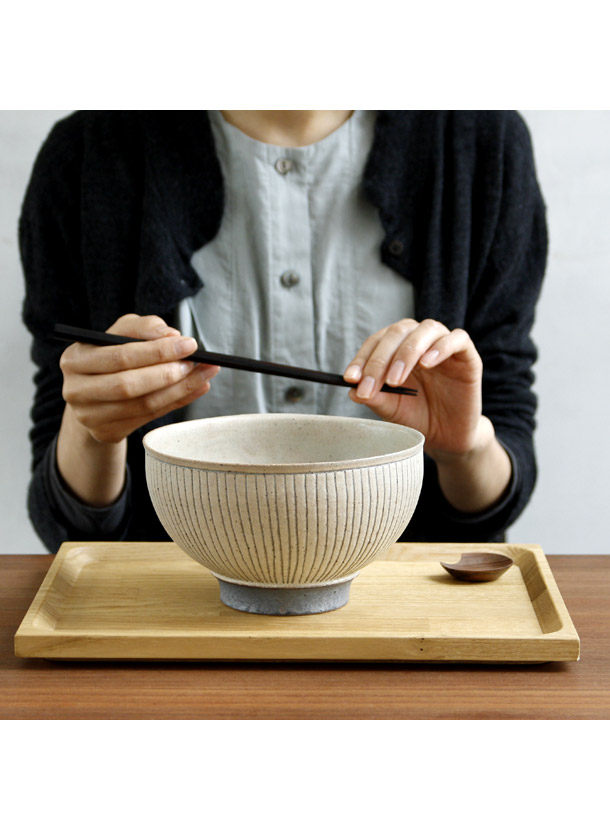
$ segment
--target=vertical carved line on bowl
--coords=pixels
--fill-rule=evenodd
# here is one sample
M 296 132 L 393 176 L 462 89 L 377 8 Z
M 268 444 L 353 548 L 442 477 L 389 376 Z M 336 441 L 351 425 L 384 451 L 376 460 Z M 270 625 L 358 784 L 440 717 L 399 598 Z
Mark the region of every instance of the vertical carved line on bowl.
M 161 473 L 161 463 L 156 459 L 150 459 L 150 467 L 152 475 L 152 489 L 151 496 L 156 510 L 165 529 L 172 538 L 174 538 L 174 533 L 173 529 L 176 525 L 171 508 L 171 505 L 163 477 Z
M 398 512 L 398 521 L 399 525 L 390 544 L 398 538 L 407 526 L 412 516 L 416 506 L 419 495 L 418 482 L 421 481 L 421 473 L 420 469 L 422 461 L 422 455 L 420 455 L 398 464 L 402 477 L 402 485 L 403 499 Z
M 415 502 L 413 489 L 415 486 L 415 482 L 414 469 L 415 465 L 411 463 L 403 464 L 406 481 L 404 489 L 407 496 L 403 507 L 402 520 L 407 522 L 409 521 L 415 506 Z
M 373 527 L 371 531 L 370 541 L 366 552 L 359 561 L 358 566 L 360 568 L 367 564 L 375 558 L 378 546 L 387 528 L 385 521 L 385 504 L 387 497 L 384 475 L 384 468 L 381 466 L 374 468 L 375 484 L 374 498 L 376 502 Z
M 327 569 L 317 578 L 321 581 L 333 580 L 340 571 L 337 558 L 344 549 L 345 538 L 349 508 L 346 497 L 345 475 L 343 471 L 337 471 L 330 474 L 333 482 L 332 508 L 329 520 L 333 530 L 332 535 L 332 548 L 330 542 L 328 546 L 329 551 Z M 343 514 L 342 521 L 339 517 L 340 507 Z
M 173 491 L 175 495 L 174 499 L 181 536 L 189 547 L 191 542 L 188 519 L 184 503 L 184 469 L 179 467 L 170 467 L 170 477 L 174 483 Z
M 317 478 L 319 474 L 314 474 L 305 476 L 305 485 L 304 489 L 305 495 L 305 511 L 303 524 L 305 528 L 306 536 L 304 555 L 303 581 L 310 582 L 315 565 L 318 541 L 316 530 L 317 524 Z
M 366 538 L 365 546 L 366 550 L 364 550 L 360 561 L 367 561 L 370 554 L 371 543 L 375 540 L 377 513 L 377 499 L 379 492 L 377 474 L 378 468 L 374 467 L 367 467 L 368 490 L 367 507 L 368 516 Z M 361 567 L 358 563 L 357 567 Z
M 310 478 L 313 483 L 313 488 L 309 488 L 311 492 L 312 518 L 312 532 L 309 540 L 308 555 L 311 553 L 309 564 L 307 569 L 306 578 L 307 582 L 315 581 L 315 568 L 318 556 L 319 534 L 319 524 L 320 514 L 318 501 L 319 493 L 319 473 L 314 473 Z M 309 486 L 310 481 L 306 482 Z
M 220 497 L 220 490 L 217 472 L 210 471 L 206 471 L 208 487 L 208 496 L 210 507 L 210 515 L 216 519 L 211 522 L 215 530 L 215 535 L 217 543 L 217 558 L 220 562 L 224 561 L 222 552 L 230 547 L 224 522 L 223 509 Z M 237 566 L 233 561 L 231 570 L 235 570 L 238 576 L 242 577 L 241 571 Z M 223 564 L 220 570 L 220 574 L 226 574 L 227 570 L 226 564 Z
M 210 558 L 210 564 L 216 572 L 223 573 L 226 569 L 226 565 L 223 565 L 222 548 L 214 521 L 207 522 L 207 513 L 212 517 L 213 513 L 213 509 L 210 495 L 211 491 L 210 476 L 214 475 L 208 471 L 203 471 L 200 480 L 200 489 L 202 501 L 204 501 L 207 509 L 203 512 L 208 534 L 206 549 L 207 554 Z
M 300 565 L 297 582 L 305 582 L 307 558 L 307 501 L 306 476 L 300 474 L 295 477 L 295 514 L 297 529 L 297 549 Z
M 417 457 L 413 459 L 409 466 L 411 478 L 412 478 L 411 487 L 409 509 L 409 520 L 415 511 L 418 503 L 423 483 L 423 453 L 420 453 Z
M 395 506 L 394 521 L 392 522 L 385 542 L 387 548 L 399 537 L 407 523 L 406 517 L 410 500 L 410 494 L 409 492 L 411 484 L 410 465 L 398 462 L 392 465 L 394 469 L 394 482 L 391 493 L 391 499 Z
M 398 486 L 401 488 L 402 498 L 399 511 L 399 526 L 397 536 L 399 536 L 407 525 L 412 511 L 411 509 L 414 505 L 413 498 L 412 489 L 414 485 L 413 474 L 413 466 L 410 460 L 397 463 L 397 470 L 400 474 L 400 483 Z
M 218 500 L 221 506 L 222 527 L 229 546 L 225 555 L 225 559 L 229 559 L 237 577 L 246 580 L 251 579 L 247 558 L 242 547 L 238 542 L 234 526 L 235 511 L 229 496 L 228 483 L 230 476 L 236 477 L 231 473 L 215 473 L 218 487 Z M 224 482 L 224 493 L 220 486 L 221 481 Z
M 278 474 L 274 476 L 275 498 L 275 516 L 277 528 L 278 548 L 280 555 L 279 560 L 281 571 L 281 583 L 288 583 L 289 577 L 291 555 L 290 538 L 288 529 L 287 498 L 286 492 L 288 484 L 288 476 Z
M 383 467 L 372 467 L 371 472 L 374 478 L 374 485 L 372 482 L 370 491 L 374 507 L 373 526 L 372 535 L 373 543 L 376 542 L 383 531 L 383 526 L 380 522 L 381 505 L 385 498 L 385 489 L 383 477 Z
M 318 577 L 320 581 L 326 581 L 332 579 L 336 570 L 336 553 L 338 537 L 339 521 L 339 514 L 337 483 L 337 472 L 327 473 L 326 480 L 327 495 L 326 502 L 327 544 L 327 554 L 324 571 Z
M 381 472 L 383 483 L 383 506 L 382 521 L 383 531 L 381 535 L 381 542 L 383 542 L 388 531 L 388 528 L 391 523 L 391 469 L 387 466 L 383 466 Z
M 375 475 L 372 467 L 367 467 L 361 470 L 362 484 L 366 480 L 368 484 L 368 489 L 369 497 L 365 499 L 364 486 L 362 493 L 362 512 L 360 521 L 364 539 L 362 541 L 354 552 L 354 556 L 350 564 L 350 570 L 358 570 L 369 555 L 371 538 L 370 533 L 372 513 L 371 504 L 375 499 L 376 491 L 376 484 L 371 483 L 371 475 Z M 364 527 L 365 521 L 366 514 L 366 528 Z
M 200 492 L 201 490 L 201 471 L 193 471 L 190 494 L 191 498 L 189 511 L 191 515 L 193 529 L 196 539 L 197 546 L 191 555 L 205 566 L 208 558 L 207 553 L 206 535 L 202 526 L 203 508 Z
M 195 552 L 200 549 L 200 539 L 198 538 L 195 506 L 194 504 L 193 495 L 197 473 L 189 468 L 179 468 L 182 472 L 180 478 L 182 486 L 182 495 L 181 499 L 183 512 L 185 519 L 185 524 L 188 529 L 187 538 L 191 549 Z
M 177 503 L 175 487 L 172 480 L 175 479 L 175 472 L 172 468 L 168 468 L 167 475 L 164 479 L 163 484 L 163 499 L 170 516 L 172 531 L 171 536 L 180 546 L 187 547 L 187 542 L 181 529 L 181 520 L 179 508 Z
M 194 525 L 196 529 L 199 552 L 198 560 L 204 564 L 209 558 L 208 552 L 209 548 L 208 535 L 204 530 L 202 521 L 205 521 L 205 515 L 206 509 L 202 497 L 201 481 L 203 474 L 201 471 L 197 471 L 193 476 L 192 496 L 193 500 L 192 511 L 194 515 Z
M 345 551 L 348 528 L 348 518 L 350 514 L 349 504 L 347 490 L 347 480 L 345 471 L 336 472 L 335 479 L 335 484 L 337 492 L 337 501 L 343 505 L 343 519 L 341 531 L 337 533 L 337 558 L 341 551 Z
M 342 571 L 350 555 L 352 546 L 355 523 L 355 488 L 353 470 L 344 470 L 342 474 L 345 486 L 345 530 L 344 541 L 342 547 L 343 553 L 337 567 L 338 572 Z M 347 539 L 349 532 L 349 539 Z
M 229 547 L 226 529 L 224 521 L 223 508 L 220 497 L 220 490 L 218 476 L 217 472 L 208 472 L 208 497 L 210 501 L 210 510 L 211 516 L 215 517 L 213 523 L 216 530 L 216 534 L 218 542 L 218 552 L 219 558 L 222 558 L 222 551 Z
M 250 474 L 245 477 L 246 495 L 244 502 L 249 523 L 251 530 L 251 544 L 256 556 L 259 566 L 259 581 L 265 582 L 265 574 L 264 553 L 261 549 L 260 542 L 262 531 L 259 514 L 256 482 L 256 475 Z
M 341 558 L 338 563 L 338 571 L 342 572 L 346 569 L 346 564 L 351 557 L 356 541 L 354 534 L 358 524 L 358 520 L 356 514 L 356 486 L 354 470 L 344 470 L 346 489 L 346 500 L 345 504 L 346 514 L 346 535 L 343 541 Z
M 366 477 L 368 481 L 368 488 L 369 496 L 366 507 L 367 517 L 366 529 L 364 537 L 363 549 L 358 551 L 357 555 L 350 567 L 356 570 L 362 567 L 372 559 L 372 547 L 376 540 L 375 531 L 377 516 L 377 502 L 378 498 L 384 498 L 383 486 L 379 489 L 378 482 L 378 477 L 379 467 L 367 467 L 366 470 Z M 373 517 L 373 504 L 374 506 L 374 520 Z
M 411 470 L 411 464 L 408 462 L 399 462 L 395 464 L 396 491 L 393 497 L 396 501 L 400 497 L 396 512 L 396 518 L 392 528 L 392 533 L 388 541 L 388 546 L 394 543 L 404 530 L 408 522 L 409 516 L 409 507 L 412 501 L 411 492 L 411 488 L 413 484 Z
M 191 471 L 191 486 L 189 492 L 189 502 L 188 511 L 192 527 L 192 531 L 194 542 L 185 538 L 183 541 L 184 550 L 201 564 L 207 567 L 208 559 L 206 541 L 206 536 L 202 524 L 203 513 L 200 494 L 201 484 L 201 473 L 198 471 Z
M 250 569 L 254 577 L 254 581 L 262 581 L 263 570 L 256 545 L 256 541 L 249 509 L 248 490 L 248 482 L 251 477 L 246 474 L 239 474 L 236 478 L 236 495 L 240 527 L 242 531 L 244 539 L 244 548 L 243 553 L 249 564 Z M 246 523 L 244 519 L 244 508 L 248 527 L 246 529 Z
M 280 540 L 277 523 L 276 490 L 276 475 L 262 475 L 265 498 L 265 516 L 269 525 L 269 535 L 267 539 L 268 558 L 270 556 L 271 572 L 273 582 L 278 583 L 284 582 L 282 575 L 282 554 L 280 546 Z
M 371 560 L 387 547 L 392 533 L 394 513 L 393 506 L 393 500 L 395 496 L 393 484 L 394 465 L 384 465 L 379 472 L 382 483 L 382 495 L 383 515 L 379 533 L 376 539 L 375 544 L 371 552 Z
M 223 479 L 225 486 L 224 493 L 221 492 L 219 486 L 219 499 L 222 503 L 222 508 L 223 524 L 227 537 L 231 536 L 232 540 L 230 543 L 232 548 L 229 560 L 235 564 L 238 557 L 241 561 L 240 572 L 244 574 L 244 579 L 254 579 L 256 582 L 256 576 L 251 571 L 243 546 L 238 539 L 236 528 L 240 526 L 240 522 L 236 522 L 237 506 L 236 486 L 235 482 L 236 474 L 230 472 L 223 476 L 217 475 L 218 484 Z M 229 490 L 230 485 L 232 485 L 233 490 L 233 494 L 231 497 Z M 228 516 L 228 525 L 225 525 L 224 516 Z
M 406 526 L 410 520 L 416 508 L 421 488 L 422 478 L 423 454 L 419 455 L 409 460 L 405 465 L 407 483 L 405 487 L 408 497 L 405 507 L 403 519 Z
M 182 546 L 190 555 L 202 564 L 206 561 L 205 554 L 200 547 L 200 534 L 197 530 L 199 523 L 196 508 L 195 495 L 196 490 L 195 483 L 198 479 L 198 473 L 179 467 L 176 471 L 176 480 L 174 492 L 178 494 L 176 501 L 178 528 L 182 538 Z
M 318 562 L 318 566 L 312 574 L 312 579 L 317 581 L 320 570 L 324 567 L 326 558 L 328 554 L 328 548 L 326 544 L 327 539 L 328 521 L 328 503 L 327 498 L 326 475 L 323 471 L 315 475 L 316 491 L 316 516 L 317 520 L 316 527 L 317 534 L 316 541 L 316 559 Z
M 287 578 L 287 582 L 291 583 L 296 581 L 296 568 L 299 560 L 297 544 L 298 538 L 298 531 L 296 523 L 296 508 L 295 479 L 295 475 L 285 475 L 285 489 L 286 517 L 289 552 L 289 561 Z
M 294 479 L 295 485 L 295 507 L 296 535 L 296 553 L 298 561 L 300 564 L 295 582 L 305 582 L 304 576 L 305 572 L 307 547 L 307 506 L 306 483 L 306 476 L 302 474 L 297 474 Z
M 157 497 L 159 489 L 158 470 L 158 462 L 152 457 L 147 455 L 145 460 L 146 478 L 150 496 L 156 509 Z
M 336 575 L 336 561 L 345 533 L 347 518 L 347 511 L 345 508 L 343 500 L 340 500 L 338 482 L 340 476 L 344 477 L 340 472 L 334 472 L 332 475 L 334 486 L 334 502 L 333 506 L 334 514 L 336 518 L 334 530 L 334 537 L 331 558 L 331 563 L 333 563 L 334 567 L 326 578 L 331 579 Z M 340 503 L 343 507 L 343 519 L 342 524 L 343 526 L 340 531 L 339 508 Z M 342 491 L 345 492 L 345 487 Z
M 286 520 L 283 514 L 283 502 L 280 494 L 285 491 L 286 481 L 286 475 L 273 475 L 274 503 L 275 507 L 272 518 L 274 522 L 277 546 L 277 564 L 279 577 L 282 583 L 286 583 L 288 578 L 288 560 L 285 554 L 285 526 Z
M 396 496 L 399 485 L 399 480 L 397 466 L 396 464 L 386 464 L 380 469 L 380 473 L 383 483 L 383 492 L 382 497 L 384 506 L 382 529 L 374 547 L 371 552 L 370 561 L 391 544 L 390 540 L 395 530 L 397 522 L 393 503 Z
M 233 569 L 237 566 L 240 573 L 247 574 L 247 567 L 245 563 L 243 553 L 238 543 L 236 534 L 234 528 L 233 513 L 228 492 L 229 481 L 234 474 L 228 472 L 221 475 L 216 472 L 213 474 L 215 480 L 222 524 L 227 546 L 225 550 L 225 557 L 231 561 Z M 237 558 L 241 558 L 241 565 L 236 562 Z
M 273 558 L 270 559 L 270 550 L 266 540 L 270 538 L 270 524 L 268 516 L 266 500 L 266 494 L 264 482 L 265 476 L 257 473 L 254 477 L 255 481 L 255 487 L 258 521 L 260 529 L 260 533 L 257 539 L 257 546 L 263 563 L 264 573 L 264 582 L 270 583 L 274 582 L 273 573 Z
M 211 498 L 213 483 L 214 473 L 209 471 L 200 471 L 198 492 L 200 503 L 200 516 L 204 524 L 204 530 L 202 536 L 202 544 L 204 552 L 203 564 L 222 574 L 226 572 L 227 568 L 221 542 L 217 530 L 217 525 L 213 518 L 213 508 Z
M 173 482 L 173 486 L 170 486 L 170 493 L 174 494 L 172 501 L 174 507 L 176 518 L 176 535 L 182 545 L 186 550 L 196 552 L 197 548 L 194 542 L 189 520 L 189 510 L 186 503 L 186 472 L 190 473 L 189 468 L 175 467 L 170 467 L 169 471 L 170 475 L 169 477 Z
M 348 551 L 344 561 L 349 573 L 355 569 L 355 563 L 357 560 L 363 543 L 361 540 L 364 535 L 364 498 L 363 469 L 355 469 L 351 471 L 354 482 L 354 507 L 352 513 L 352 520 L 357 531 L 357 535 Z
M 363 520 L 364 508 L 364 501 L 365 501 L 363 480 L 364 478 L 363 469 L 354 469 L 354 477 L 358 485 L 355 489 L 356 494 L 355 503 L 354 515 L 358 532 L 355 544 L 351 552 L 350 561 L 352 561 L 358 554 L 362 547 L 364 534 Z
M 145 459 L 146 479 L 150 497 L 162 525 L 165 527 L 164 517 L 158 493 L 158 486 L 157 467 L 156 460 L 147 455 L 146 455 Z
M 263 478 L 265 497 L 265 503 L 267 507 L 266 514 L 269 520 L 271 547 L 272 575 L 274 583 L 280 583 L 284 582 L 282 568 L 282 562 L 277 512 L 276 475 L 264 475 Z M 275 510 L 272 509 L 271 505 L 275 505 Z
M 389 511 L 389 519 L 383 541 L 385 547 L 389 547 L 393 539 L 402 520 L 402 506 L 405 496 L 404 488 L 401 489 L 401 485 L 404 484 L 401 471 L 396 463 L 388 465 L 387 469 L 388 477 L 386 497 L 388 501 Z
M 322 511 L 318 511 L 324 516 L 324 527 L 322 531 L 324 537 L 323 554 L 315 576 L 316 581 L 326 581 L 328 571 L 332 566 L 332 554 L 333 550 L 332 541 L 332 537 L 336 535 L 336 511 L 328 509 L 331 499 L 330 492 L 331 488 L 330 486 L 333 476 L 333 472 L 328 473 L 323 473 L 325 490 L 325 504 Z
M 146 456 L 146 475 L 147 483 L 151 500 L 156 511 L 163 526 L 167 529 L 165 522 L 165 512 L 163 508 L 163 500 L 160 493 L 158 469 L 158 462 L 150 456 Z
M 181 541 L 186 544 L 186 539 L 181 529 L 181 513 L 179 505 L 179 495 L 177 490 L 178 486 L 176 470 L 169 466 L 167 478 L 167 493 L 168 503 L 171 507 L 172 512 L 174 519 L 174 525 L 175 531 Z
M 321 472 L 315 475 L 316 491 L 316 545 L 315 560 L 318 562 L 317 567 L 313 569 L 309 577 L 309 581 L 323 581 L 322 575 L 328 564 L 330 553 L 330 548 L 328 536 L 329 528 L 328 487 L 328 473 Z

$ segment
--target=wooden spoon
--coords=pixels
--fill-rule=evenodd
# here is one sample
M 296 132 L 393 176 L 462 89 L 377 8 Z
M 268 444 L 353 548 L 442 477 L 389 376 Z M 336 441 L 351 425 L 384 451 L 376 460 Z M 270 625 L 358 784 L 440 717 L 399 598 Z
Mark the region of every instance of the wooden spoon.
M 513 560 L 509 557 L 501 554 L 490 552 L 474 552 L 462 554 L 461 559 L 456 563 L 450 564 L 443 562 L 439 562 L 451 576 L 460 581 L 475 582 L 484 582 L 496 580 L 512 566 Z

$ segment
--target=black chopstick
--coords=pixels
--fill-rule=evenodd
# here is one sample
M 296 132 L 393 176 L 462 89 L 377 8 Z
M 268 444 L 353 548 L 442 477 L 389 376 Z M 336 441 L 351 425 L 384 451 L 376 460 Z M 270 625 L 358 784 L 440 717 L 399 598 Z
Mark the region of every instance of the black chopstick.
M 341 375 L 337 374 L 308 369 L 208 351 L 200 348 L 184 359 L 190 361 L 241 370 L 333 385 L 354 388 L 359 384 L 345 381 Z M 54 326 L 54 338 L 62 341 L 83 343 L 100 346 L 113 345 L 121 345 L 133 342 L 147 342 L 136 338 L 127 337 L 60 324 Z M 384 384 L 380 391 L 412 396 L 417 395 L 417 390 L 405 387 L 394 387 Z

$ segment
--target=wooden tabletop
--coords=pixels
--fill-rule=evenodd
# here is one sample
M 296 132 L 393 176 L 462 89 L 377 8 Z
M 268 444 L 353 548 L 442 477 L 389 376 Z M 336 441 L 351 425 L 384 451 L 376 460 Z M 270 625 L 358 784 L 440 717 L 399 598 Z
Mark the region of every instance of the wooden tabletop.
M 314 664 L 57 662 L 15 658 L 13 637 L 54 558 L 47 555 L 0 555 L 0 719 L 462 719 L 610 719 L 610 556 L 548 556 L 549 563 L 581 640 L 580 662 L 514 666 L 374 664 Z

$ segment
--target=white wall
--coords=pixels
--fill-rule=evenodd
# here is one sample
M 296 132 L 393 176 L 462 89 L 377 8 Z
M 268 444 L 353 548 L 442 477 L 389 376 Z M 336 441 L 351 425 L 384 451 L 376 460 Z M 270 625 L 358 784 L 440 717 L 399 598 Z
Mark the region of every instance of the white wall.
M 551 255 L 534 335 L 541 351 L 537 371 L 540 404 L 537 440 L 540 471 L 538 485 L 529 507 L 510 532 L 510 541 L 539 542 L 548 553 L 610 553 L 605 520 L 610 490 L 607 484 L 610 454 L 605 428 L 610 404 L 610 379 L 604 358 L 610 354 L 610 281 L 608 271 L 610 260 L 610 111 L 574 112 L 531 111 L 523 113 L 532 133 L 539 177 L 548 207 Z M 20 320 L 23 286 L 16 241 L 16 225 L 21 201 L 36 152 L 54 122 L 67 113 L 60 111 L 0 111 L 0 265 L 5 285 L 0 306 L 0 369 L 4 394 L 0 451 L 0 497 L 3 537 L 0 552 L 12 553 L 45 552 L 26 519 L 25 502 L 29 468 L 28 428 L 32 391 L 29 337 Z
M 610 325 L 610 111 L 523 111 L 533 138 L 538 175 L 547 205 L 550 236 L 550 260 L 534 333 L 541 353 L 536 372 L 539 407 L 537 441 L 539 465 L 539 482 L 528 508 L 511 530 L 510 540 L 541 543 L 548 553 L 610 553 L 606 511 L 610 511 L 610 451 L 608 435 L 610 400 Z
M 0 432 L 0 506 L 2 521 L 2 538 L 0 553 L 38 553 L 47 552 L 30 526 L 25 505 L 30 463 L 30 454 L 28 438 L 29 414 L 33 393 L 33 366 L 29 359 L 30 337 L 21 321 L 21 307 L 23 296 L 23 281 L 17 245 L 17 224 L 21 204 L 34 159 L 51 126 L 68 111 L 0 111 L 0 271 L 3 285 L 0 306 L 0 374 L 3 392 L 2 411 L 2 428 Z

